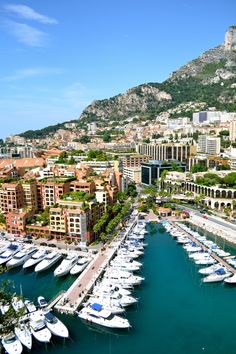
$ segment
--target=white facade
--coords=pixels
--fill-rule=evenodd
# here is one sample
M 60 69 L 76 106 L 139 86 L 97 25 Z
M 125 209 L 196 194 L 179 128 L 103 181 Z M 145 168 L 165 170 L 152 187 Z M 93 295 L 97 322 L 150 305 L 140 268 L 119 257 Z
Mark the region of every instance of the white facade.
M 235 119 L 230 122 L 229 131 L 229 137 L 230 141 L 235 141 L 236 139 L 236 116 Z
M 141 183 L 141 167 L 124 167 L 123 170 L 123 175 L 129 179 L 129 180 L 134 182 L 138 184 L 139 183 Z
M 204 135 L 200 135 L 198 141 L 198 151 L 201 152 L 211 155 L 218 155 L 220 154 L 221 142 L 220 137 L 216 137 Z

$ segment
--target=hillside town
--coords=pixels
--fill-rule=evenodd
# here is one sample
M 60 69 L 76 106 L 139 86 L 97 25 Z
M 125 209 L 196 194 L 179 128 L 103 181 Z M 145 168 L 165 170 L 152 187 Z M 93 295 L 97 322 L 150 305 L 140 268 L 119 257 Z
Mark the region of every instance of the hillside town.
M 79 128 L 76 123 L 64 123 L 64 129 L 60 129 L 45 138 L 37 139 L 29 139 L 16 135 L 7 137 L 1 144 L 0 175 L 1 182 L 0 199 L 1 225 L 9 234 L 59 240 L 87 244 L 106 238 L 106 234 L 114 228 L 107 225 L 112 222 L 124 205 L 124 201 L 136 196 L 136 185 L 139 189 L 149 186 L 155 187 L 158 202 L 170 201 L 200 204 L 233 220 L 236 213 L 235 199 L 236 195 L 236 128 L 236 113 L 221 112 L 213 110 L 194 112 L 191 118 L 185 117 L 173 119 L 166 115 L 157 117 L 155 121 L 136 122 L 134 118 L 125 124 L 119 125 L 110 129 L 101 127 L 95 122 L 88 123 L 85 129 Z M 145 205 L 140 205 L 141 209 L 145 211 Z M 103 222 L 105 214 L 108 218 Z

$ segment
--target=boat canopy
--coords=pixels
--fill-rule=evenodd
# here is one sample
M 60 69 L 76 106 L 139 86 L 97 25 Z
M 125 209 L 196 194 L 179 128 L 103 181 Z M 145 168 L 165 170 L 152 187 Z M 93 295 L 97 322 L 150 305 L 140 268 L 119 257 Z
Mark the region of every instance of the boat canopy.
M 94 310 L 99 311 L 103 310 L 101 309 L 103 308 L 101 304 L 97 303 L 94 303 L 89 306 Z

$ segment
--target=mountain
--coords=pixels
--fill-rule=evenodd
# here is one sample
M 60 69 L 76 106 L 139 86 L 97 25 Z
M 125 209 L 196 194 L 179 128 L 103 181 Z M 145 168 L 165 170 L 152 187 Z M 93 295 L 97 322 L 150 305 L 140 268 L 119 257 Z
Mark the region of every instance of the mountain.
M 151 119 L 156 117 L 159 113 L 169 110 L 172 116 L 183 115 L 191 116 L 194 110 L 204 109 L 211 107 L 221 110 L 236 111 L 236 85 L 235 81 L 236 75 L 236 26 L 231 26 L 226 33 L 224 44 L 209 50 L 172 73 L 171 77 L 162 83 L 150 83 L 141 85 L 133 88 L 124 93 L 108 99 L 95 101 L 86 108 L 81 114 L 80 119 L 85 122 L 98 121 L 100 125 L 105 125 L 111 121 L 124 121 L 133 117 L 141 119 Z
M 212 108 L 219 110 L 236 111 L 236 24 L 227 30 L 224 43 L 216 47 L 205 52 L 197 58 L 191 61 L 177 70 L 165 81 L 161 83 L 151 83 L 143 84 L 133 88 L 122 94 L 107 99 L 94 101 L 83 111 L 77 123 L 81 127 L 86 127 L 87 123 L 95 121 L 101 126 L 117 125 L 117 123 L 124 122 L 131 119 L 142 120 L 154 119 L 159 114 L 163 112 L 168 112 L 171 117 L 184 116 L 192 117 L 192 112 Z M 20 136 L 31 137 L 44 137 L 60 128 L 65 128 L 64 122 L 56 126 L 52 126 L 36 131 L 27 131 Z

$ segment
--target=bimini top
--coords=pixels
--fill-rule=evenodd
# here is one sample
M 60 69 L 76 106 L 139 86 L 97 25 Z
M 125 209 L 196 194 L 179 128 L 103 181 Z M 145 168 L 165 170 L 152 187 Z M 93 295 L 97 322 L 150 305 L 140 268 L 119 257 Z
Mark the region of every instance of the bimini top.
M 101 311 L 103 309 L 102 305 L 98 303 L 94 303 L 89 306 L 94 310 L 99 311 Z
M 215 273 L 219 275 L 224 275 L 226 273 L 224 268 L 220 268 L 216 270 Z

